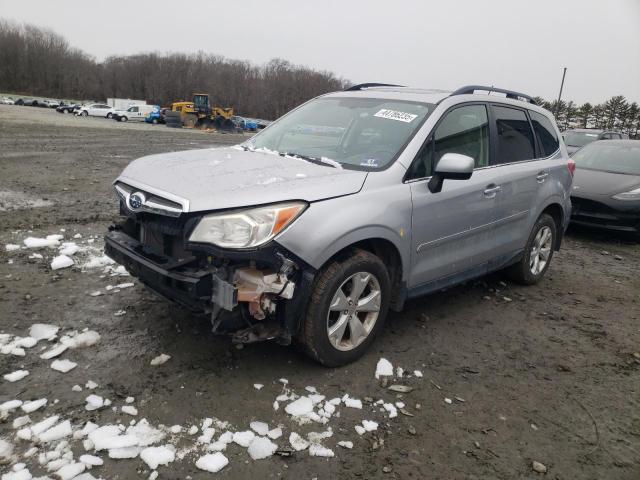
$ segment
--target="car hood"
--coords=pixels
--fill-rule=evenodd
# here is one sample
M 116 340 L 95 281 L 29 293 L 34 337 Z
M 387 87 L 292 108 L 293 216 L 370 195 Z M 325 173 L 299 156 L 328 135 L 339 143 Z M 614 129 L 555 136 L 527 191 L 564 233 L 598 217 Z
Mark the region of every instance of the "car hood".
M 585 195 L 603 195 L 610 196 L 636 188 L 640 183 L 640 176 L 584 169 L 577 167 L 573 179 L 572 193 L 578 196 Z
M 278 154 L 254 151 L 245 151 L 238 147 L 192 150 L 147 156 L 134 161 L 125 168 L 118 180 L 133 187 L 173 200 L 184 200 L 183 209 L 190 212 L 243 207 L 292 200 L 302 200 L 310 202 L 357 193 L 362 187 L 368 172 L 335 168 L 331 166 L 316 164 L 295 158 L 283 157 Z

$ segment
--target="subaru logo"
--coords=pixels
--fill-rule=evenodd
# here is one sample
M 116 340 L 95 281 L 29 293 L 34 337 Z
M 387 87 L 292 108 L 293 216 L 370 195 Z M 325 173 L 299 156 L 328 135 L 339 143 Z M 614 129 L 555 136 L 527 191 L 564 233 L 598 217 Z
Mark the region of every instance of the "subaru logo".
M 145 199 L 145 197 L 143 193 L 139 192 L 136 192 L 131 195 L 130 196 L 128 201 L 129 205 L 129 206 L 132 210 L 136 210 L 140 208 L 144 205 Z

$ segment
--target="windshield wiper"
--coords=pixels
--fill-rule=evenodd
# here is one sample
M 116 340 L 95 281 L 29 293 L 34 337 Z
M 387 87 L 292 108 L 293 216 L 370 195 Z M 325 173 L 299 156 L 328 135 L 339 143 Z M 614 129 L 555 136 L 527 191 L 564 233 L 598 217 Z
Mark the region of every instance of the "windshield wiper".
M 293 152 L 285 152 L 279 154 L 282 156 L 289 156 L 307 161 L 316 164 L 330 167 L 334 168 L 338 168 L 337 166 L 329 162 L 323 161 L 322 158 L 314 157 Z

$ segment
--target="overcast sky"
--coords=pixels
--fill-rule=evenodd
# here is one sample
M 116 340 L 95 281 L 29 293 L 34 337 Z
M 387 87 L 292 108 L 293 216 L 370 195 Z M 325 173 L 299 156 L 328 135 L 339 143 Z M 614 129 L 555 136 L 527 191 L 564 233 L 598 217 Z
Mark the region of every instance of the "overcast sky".
M 156 51 L 194 52 L 199 50 L 262 63 L 277 57 L 318 69 L 328 70 L 354 82 L 385 82 L 452 90 L 466 84 L 494 85 L 552 99 L 557 96 L 563 67 L 568 67 L 563 99 L 598 102 L 619 93 L 640 103 L 640 0 L 411 0 L 247 0 L 243 1 L 199 0 L 64 0 L 0 0 L 0 17 L 50 27 L 66 37 L 71 44 L 101 59 L 109 55 Z

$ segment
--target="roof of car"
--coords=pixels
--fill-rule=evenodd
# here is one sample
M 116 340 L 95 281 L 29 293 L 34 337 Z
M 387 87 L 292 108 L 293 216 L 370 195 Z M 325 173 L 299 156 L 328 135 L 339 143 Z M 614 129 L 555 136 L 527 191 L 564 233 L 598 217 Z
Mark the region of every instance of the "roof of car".
M 602 133 L 606 131 L 601 129 L 581 128 L 576 128 L 574 129 L 568 129 L 563 132 L 563 133 L 567 132 L 588 133 Z
M 458 95 L 466 100 L 485 100 L 490 96 L 492 101 L 522 106 L 539 111 L 545 111 L 542 107 L 534 103 L 532 98 L 528 95 L 498 88 L 477 86 L 474 85 L 463 87 L 455 91 L 410 87 L 395 85 L 371 84 L 362 84 L 342 91 L 330 93 L 325 96 L 342 97 L 383 98 L 392 100 L 409 101 L 437 104 L 447 98 Z M 474 93 L 483 90 L 488 93 Z
M 614 139 L 608 140 L 599 140 L 588 145 L 594 144 L 603 145 L 624 146 L 640 146 L 640 140 L 622 139 Z

